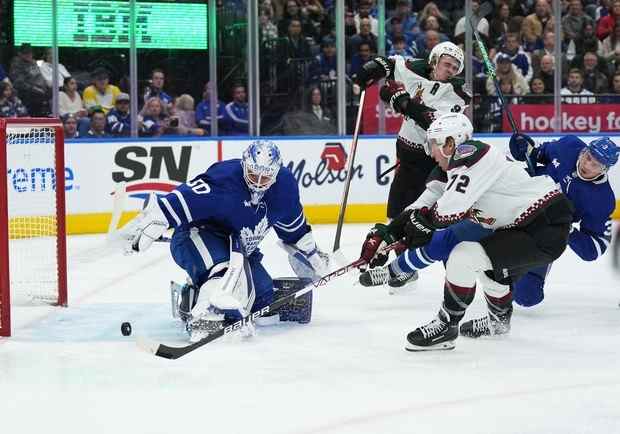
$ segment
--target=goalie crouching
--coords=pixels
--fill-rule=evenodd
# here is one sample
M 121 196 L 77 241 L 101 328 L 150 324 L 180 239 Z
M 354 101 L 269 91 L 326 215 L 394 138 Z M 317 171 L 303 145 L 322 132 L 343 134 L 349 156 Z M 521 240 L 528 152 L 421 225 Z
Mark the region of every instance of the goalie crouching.
M 184 285 L 172 284 L 173 315 L 181 318 L 185 323 L 192 342 L 205 338 L 210 333 L 264 308 L 275 300 L 295 291 L 326 274 L 328 267 L 328 256 L 319 250 L 304 216 L 296 180 L 290 170 L 282 166 L 280 152 L 276 145 L 269 141 L 259 140 L 252 143 L 243 154 L 242 159 L 235 159 L 214 163 L 207 171 L 163 197 L 152 197 L 145 209 L 121 231 L 126 243 L 126 252 L 143 252 L 169 228 L 174 229 L 170 247 L 173 260 L 188 273 L 188 283 Z M 273 226 L 287 254 L 297 278 L 273 279 L 261 263 L 263 256 L 257 246 Z M 292 303 L 269 314 L 283 321 L 310 322 L 313 292 L 309 292 Z

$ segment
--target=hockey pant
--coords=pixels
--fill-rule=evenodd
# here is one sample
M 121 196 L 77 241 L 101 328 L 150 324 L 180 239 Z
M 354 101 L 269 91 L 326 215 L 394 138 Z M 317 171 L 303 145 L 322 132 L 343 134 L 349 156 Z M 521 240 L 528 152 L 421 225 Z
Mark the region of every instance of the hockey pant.
M 389 191 L 387 215 L 389 219 L 393 219 L 399 215 L 405 208 L 417 200 L 426 188 L 426 181 L 431 172 L 436 165 L 433 159 L 426 154 L 421 146 L 414 148 L 404 142 L 400 139 L 397 139 L 396 146 L 397 150 L 397 154 L 400 164 L 397 169 Z
M 174 231 L 170 245 L 171 254 L 176 264 L 186 271 L 194 286 L 199 288 L 210 278 L 223 276 L 230 258 L 230 242 L 229 237 L 211 230 L 194 228 L 185 228 L 181 227 Z M 255 298 L 251 308 L 251 312 L 257 311 L 274 301 L 273 281 L 261 263 L 263 255 L 256 249 L 247 259 L 248 264 L 255 291 Z M 240 319 L 240 313 L 236 310 L 224 311 L 227 320 L 233 320 Z

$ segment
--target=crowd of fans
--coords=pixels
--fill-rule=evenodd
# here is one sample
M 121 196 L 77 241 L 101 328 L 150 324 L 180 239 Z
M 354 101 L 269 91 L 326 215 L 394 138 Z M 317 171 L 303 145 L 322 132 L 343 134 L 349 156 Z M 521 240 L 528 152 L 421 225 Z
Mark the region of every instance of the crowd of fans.
M 551 104 L 554 85 L 555 60 L 553 56 L 556 32 L 561 32 L 562 74 L 561 96 L 564 104 L 620 103 L 620 0 L 562 0 L 561 23 L 555 23 L 550 0 L 472 0 L 473 23 L 482 37 L 497 70 L 497 77 L 502 90 L 513 103 Z M 261 0 L 259 4 L 260 73 L 263 132 L 335 133 L 336 85 L 335 0 Z M 99 67 L 90 73 L 91 84 L 82 89 L 68 70 L 60 63 L 58 71 L 60 113 L 66 126 L 68 137 L 95 137 L 126 136 L 130 134 L 129 95 L 122 86 L 111 84 L 109 71 Z M 464 0 L 386 0 L 386 54 L 425 59 L 433 47 L 440 42 L 450 40 L 463 46 L 465 34 Z M 210 111 L 210 83 L 204 83 L 201 101 L 196 106 L 190 94 L 171 95 L 166 92 L 166 71 L 156 68 L 151 71 L 147 87 L 139 102 L 138 130 L 140 136 L 154 137 L 166 134 L 210 135 L 212 118 Z M 0 64 L 0 116 L 49 116 L 52 85 L 51 50 L 43 50 L 36 61 L 30 44 L 22 44 L 8 66 L 8 74 Z M 379 51 L 377 7 L 375 0 L 347 1 L 345 16 L 347 101 L 353 101 L 350 78 Z M 485 73 L 480 54 L 474 46 L 473 66 L 475 103 L 474 122 L 478 131 L 496 131 L 501 129 L 501 110 L 493 84 Z M 248 133 L 248 110 L 245 85 L 234 83 L 225 90 L 231 94 L 231 102 L 218 101 L 216 119 L 220 135 L 244 135 Z

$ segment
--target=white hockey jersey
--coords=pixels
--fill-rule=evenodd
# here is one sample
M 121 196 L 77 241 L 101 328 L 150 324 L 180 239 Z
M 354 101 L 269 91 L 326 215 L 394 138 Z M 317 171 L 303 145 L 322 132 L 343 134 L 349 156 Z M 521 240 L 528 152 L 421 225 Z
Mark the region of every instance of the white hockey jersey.
M 446 82 L 435 81 L 430 79 L 430 67 L 425 60 L 416 60 L 406 59 L 399 55 L 388 57 L 394 64 L 394 80 L 398 81 L 403 83 L 407 91 L 416 102 L 435 109 L 438 115 L 453 112 L 462 112 L 469 104 L 471 97 L 463 88 L 463 80 L 456 78 Z M 411 119 L 405 118 L 399 132 L 399 138 L 413 147 L 420 147 L 426 140 L 426 131 Z
M 562 194 L 551 177 L 546 176 L 530 177 L 521 163 L 509 160 L 503 152 L 479 141 L 468 141 L 458 146 L 450 161 L 447 174 L 438 167 L 429 179 L 426 191 L 409 208 L 418 209 L 426 206 L 430 208 L 433 222 L 437 227 L 445 227 L 465 218 L 473 220 L 488 228 L 495 229 L 517 226 L 525 222 L 552 199 Z

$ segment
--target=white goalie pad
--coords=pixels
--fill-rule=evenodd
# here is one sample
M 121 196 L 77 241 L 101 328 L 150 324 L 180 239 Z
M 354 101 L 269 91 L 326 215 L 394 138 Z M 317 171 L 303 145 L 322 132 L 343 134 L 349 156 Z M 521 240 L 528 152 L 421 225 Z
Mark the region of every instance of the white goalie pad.
M 192 310 L 192 316 L 197 318 L 202 317 L 215 309 L 220 310 L 238 310 L 242 316 L 247 316 L 250 312 L 255 299 L 255 290 L 250 268 L 248 261 L 241 253 L 232 251 L 230 255 L 230 261 L 227 263 L 228 268 L 222 277 L 214 277 L 210 278 L 201 287 L 196 306 Z M 221 270 L 227 264 L 218 264 L 211 272 L 211 274 Z

